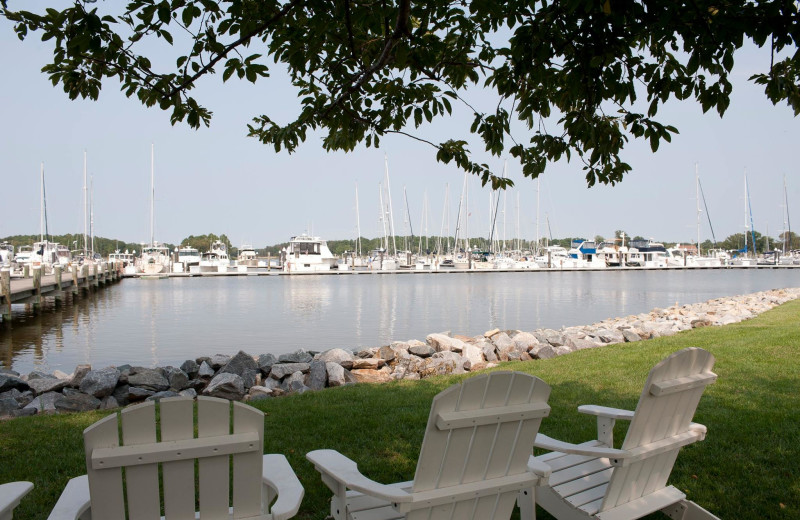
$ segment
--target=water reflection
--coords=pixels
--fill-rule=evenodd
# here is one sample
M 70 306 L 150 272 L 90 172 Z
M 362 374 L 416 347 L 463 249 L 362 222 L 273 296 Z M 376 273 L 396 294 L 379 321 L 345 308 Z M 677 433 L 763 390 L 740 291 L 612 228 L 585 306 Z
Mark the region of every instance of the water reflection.
M 335 347 L 352 348 L 383 345 L 395 340 L 424 339 L 427 334 L 449 330 L 456 334 L 477 335 L 494 328 L 529 330 L 586 324 L 612 317 L 636 314 L 678 303 L 693 303 L 721 296 L 749 293 L 770 288 L 797 286 L 800 272 L 789 270 L 720 271 L 500 273 L 466 273 L 407 275 L 284 276 L 153 280 L 128 280 L 56 309 L 53 301 L 44 302 L 49 311 L 35 315 L 23 306 L 14 305 L 14 320 L 0 328 L 0 365 L 22 371 L 59 369 L 70 373 L 78 363 L 89 363 L 96 367 L 127 363 L 143 365 L 180 365 L 185 359 L 243 350 L 252 354 L 289 352 L 296 349 L 321 350 Z

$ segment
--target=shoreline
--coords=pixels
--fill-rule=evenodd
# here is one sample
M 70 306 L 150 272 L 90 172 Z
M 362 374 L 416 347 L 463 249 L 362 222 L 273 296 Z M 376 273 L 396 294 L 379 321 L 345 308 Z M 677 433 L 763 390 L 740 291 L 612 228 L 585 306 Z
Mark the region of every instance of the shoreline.
M 35 371 L 22 375 L 12 370 L 0 369 L 0 419 L 47 413 L 56 413 L 115 408 L 138 402 L 180 395 L 206 395 L 241 401 L 256 400 L 358 383 L 378 383 L 396 380 L 417 380 L 436 375 L 465 373 L 495 366 L 498 362 L 547 359 L 580 350 L 618 343 L 641 341 L 699 327 L 725 325 L 749 319 L 790 300 L 800 298 L 800 288 L 784 288 L 709 300 L 705 302 L 652 309 L 649 313 L 607 319 L 588 325 L 526 331 L 495 329 L 473 337 L 457 335 L 447 332 L 427 334 L 425 340 L 393 341 L 388 345 L 352 351 L 336 348 L 317 353 L 300 350 L 278 356 L 271 354 L 252 355 L 241 351 L 233 356 L 219 354 L 187 360 L 179 367 L 170 366 L 151 368 L 123 365 L 94 369 L 89 365 L 78 365 L 71 375 L 57 370 L 51 374 Z

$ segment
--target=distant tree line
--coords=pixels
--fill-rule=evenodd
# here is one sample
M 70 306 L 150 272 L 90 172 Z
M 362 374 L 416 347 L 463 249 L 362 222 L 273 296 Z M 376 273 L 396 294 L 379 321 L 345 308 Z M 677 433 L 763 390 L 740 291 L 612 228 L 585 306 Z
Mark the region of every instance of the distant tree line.
M 398 250 L 409 250 L 415 253 L 435 253 L 441 244 L 441 253 L 456 249 L 464 249 L 464 240 L 460 239 L 457 247 L 454 236 L 445 237 L 433 236 L 422 237 L 416 236 L 396 236 L 394 242 Z M 800 236 L 793 232 L 782 232 L 775 238 L 764 235 L 757 231 L 747 234 L 747 249 L 752 253 L 754 236 L 757 253 L 783 249 L 785 238 L 787 250 L 800 249 Z M 489 251 L 512 250 L 533 251 L 536 247 L 535 240 L 515 239 L 489 241 L 487 237 L 474 237 L 469 239 L 470 248 Z M 166 243 L 160 244 L 172 250 L 179 246 L 193 247 L 201 252 L 210 250 L 212 243 L 218 240 L 226 244 L 231 258 L 238 256 L 238 248 L 233 246 L 226 234 L 209 234 L 185 237 L 178 245 Z M 143 244 L 101 237 L 94 237 L 94 251 L 105 257 L 116 251 L 140 252 Z M 702 253 L 714 248 L 736 252 L 745 248 L 745 233 L 736 233 L 716 243 L 709 239 L 704 240 L 700 245 Z M 67 246 L 72 251 L 83 250 L 83 234 L 51 235 L 48 240 Z M 329 248 L 334 255 L 341 256 L 355 251 L 357 246 L 355 238 L 348 240 L 327 240 Z M 631 240 L 644 240 L 644 237 L 637 235 L 631 236 L 621 230 L 616 230 L 613 239 L 598 235 L 593 238 L 598 243 L 607 241 L 622 245 L 622 235 L 627 246 Z M 0 238 L 0 242 L 6 241 L 18 248 L 23 245 L 31 245 L 40 240 L 40 235 L 17 235 Z M 572 243 L 588 239 L 581 237 L 557 238 L 552 239 L 545 237 L 540 240 L 540 246 L 555 245 L 570 248 Z M 283 249 L 289 246 L 288 241 L 256 249 L 257 255 L 264 257 L 269 256 L 278 257 Z M 364 254 L 381 247 L 384 239 L 361 237 L 360 250 Z M 675 246 L 676 242 L 661 242 L 667 247 Z M 91 251 L 91 242 L 88 247 Z

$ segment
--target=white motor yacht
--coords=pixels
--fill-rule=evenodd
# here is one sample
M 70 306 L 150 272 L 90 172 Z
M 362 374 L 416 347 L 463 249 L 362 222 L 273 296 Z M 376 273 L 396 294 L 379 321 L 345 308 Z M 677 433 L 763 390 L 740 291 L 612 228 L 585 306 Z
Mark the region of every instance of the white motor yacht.
M 5 241 L 0 244 L 0 266 L 5 265 L 9 265 L 14 259 L 14 246 L 9 243 Z
M 169 273 L 171 261 L 169 248 L 155 244 L 143 247 L 137 271 L 141 273 L 150 275 L 154 274 Z
M 289 273 L 297 273 L 330 271 L 336 264 L 336 259 L 328 247 L 326 241 L 319 237 L 314 237 L 303 234 L 303 235 L 291 237 L 288 247 L 284 248 L 282 252 L 282 258 L 283 270 Z
M 258 261 L 257 254 L 254 247 L 248 244 L 246 245 L 242 245 L 239 249 L 237 260 L 236 262 L 237 266 L 256 267 L 258 266 Z
M 188 246 L 182 246 L 176 250 L 177 254 L 177 261 L 173 267 L 175 271 L 189 272 L 191 268 L 199 265 L 201 260 L 201 256 L 199 251 L 196 248 Z

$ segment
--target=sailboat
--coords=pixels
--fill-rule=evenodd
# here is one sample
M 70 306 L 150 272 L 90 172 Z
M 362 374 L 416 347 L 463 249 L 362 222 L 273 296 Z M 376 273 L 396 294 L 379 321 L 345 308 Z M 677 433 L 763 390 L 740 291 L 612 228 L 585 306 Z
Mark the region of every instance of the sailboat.
M 149 245 L 143 246 L 139 264 L 139 272 L 148 275 L 154 275 L 168 272 L 170 263 L 170 252 L 168 248 L 163 246 L 159 246 L 154 237 L 154 147 L 151 143 L 151 185 L 150 208 L 150 231 L 151 239 Z
M 732 265 L 744 267 L 753 267 L 757 265 L 756 256 L 756 250 L 755 237 L 753 227 L 752 207 L 750 203 L 749 190 L 746 173 L 745 174 L 744 180 L 745 194 L 744 214 L 745 222 L 744 247 L 737 252 L 741 253 L 731 261 Z M 749 251 L 748 246 L 748 230 L 751 234 L 751 241 L 753 248 L 753 253 L 752 257 L 748 256 Z
M 59 259 L 59 245 L 50 240 L 47 218 L 46 203 L 46 196 L 44 174 L 44 166 L 42 162 L 40 172 L 40 241 L 34 243 L 30 260 L 31 265 L 36 266 L 40 266 L 49 272 L 55 264 L 62 264 Z

